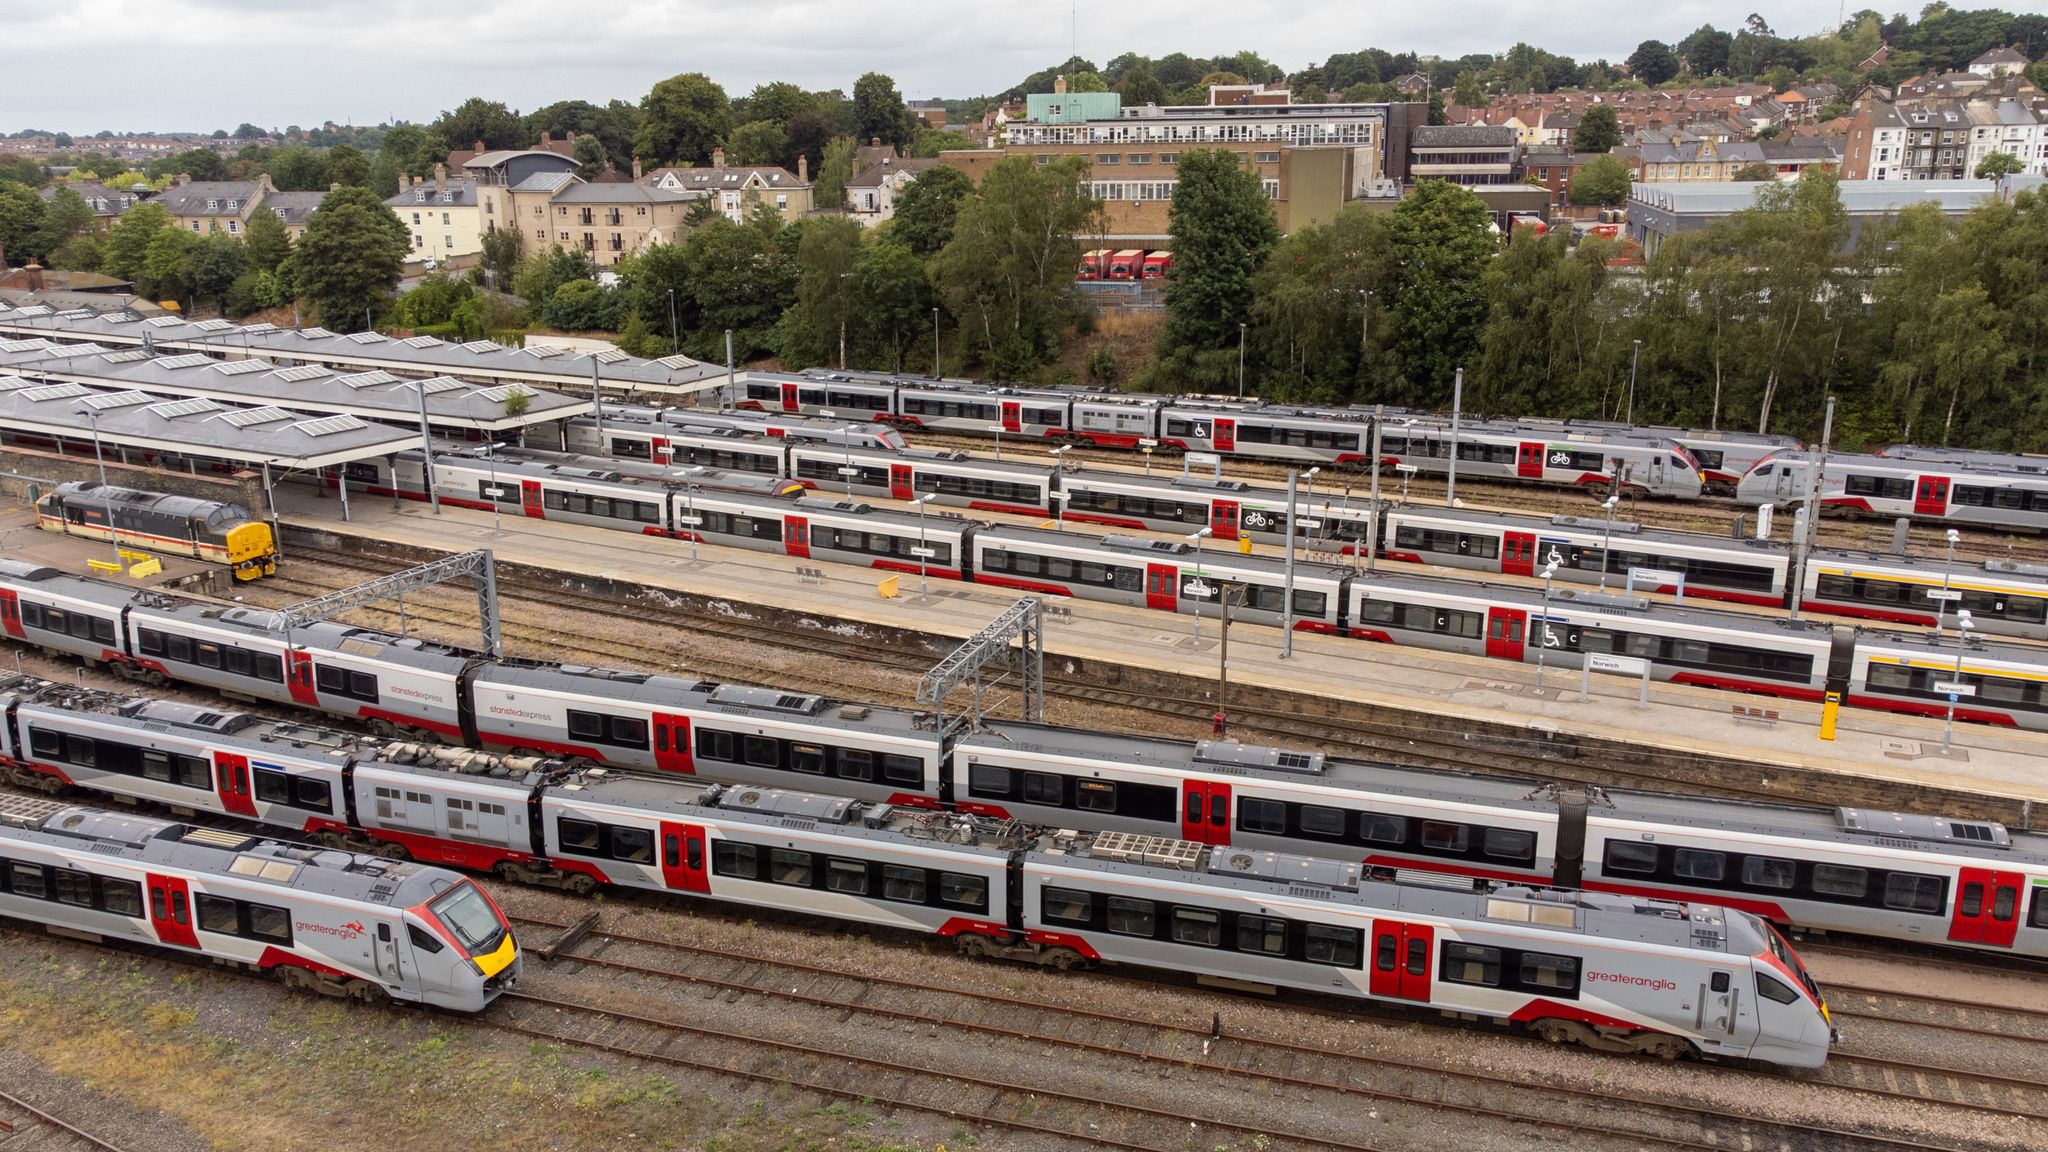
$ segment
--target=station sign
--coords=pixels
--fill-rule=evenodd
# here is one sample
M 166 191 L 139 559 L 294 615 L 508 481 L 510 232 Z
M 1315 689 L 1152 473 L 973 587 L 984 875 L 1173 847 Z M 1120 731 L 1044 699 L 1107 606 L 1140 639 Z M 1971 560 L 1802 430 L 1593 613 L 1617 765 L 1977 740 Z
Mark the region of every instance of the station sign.
M 1212 468 L 1220 465 L 1220 456 L 1213 453 L 1190 452 L 1185 455 L 1185 461 L 1190 468 Z
M 1944 589 L 1931 589 L 1926 592 L 1926 598 L 1931 601 L 1942 602 L 1955 602 L 1963 599 L 1960 591 Z
M 938 554 L 934 548 L 913 546 L 909 551 L 912 557 L 924 560 L 928 560 L 933 558 Z
M 1931 685 L 1935 692 L 1947 694 L 1952 702 L 1961 697 L 1975 697 L 1977 690 L 1975 686 L 1956 682 L 1948 682 L 1936 681 Z
M 1588 667 L 1591 671 L 1632 676 L 1642 676 L 1648 673 L 1648 663 L 1644 659 L 1616 655 L 1588 653 L 1586 657 Z
M 1185 584 L 1182 590 L 1184 595 L 1195 598 L 1206 598 L 1214 591 L 1213 587 L 1202 580 L 1198 578 Z
M 1629 580 L 1636 583 L 1653 584 L 1661 585 L 1666 584 L 1678 585 L 1684 583 L 1684 574 L 1674 570 L 1632 567 L 1629 571 Z

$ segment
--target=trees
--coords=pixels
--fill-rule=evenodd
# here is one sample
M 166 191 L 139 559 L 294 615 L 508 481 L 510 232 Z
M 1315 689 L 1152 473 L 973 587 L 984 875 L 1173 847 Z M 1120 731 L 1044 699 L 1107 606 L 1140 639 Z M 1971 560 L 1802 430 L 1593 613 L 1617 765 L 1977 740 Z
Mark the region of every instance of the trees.
M 1381 351 L 1387 334 L 1385 306 L 1394 268 L 1388 217 L 1356 205 L 1343 209 L 1332 223 L 1298 229 L 1278 244 L 1254 280 L 1252 344 L 1266 394 L 1334 403 L 1349 401 L 1358 387 L 1384 373 Z M 1376 324 L 1364 314 L 1368 307 L 1378 316 Z
M 746 99 L 745 119 L 749 122 L 761 121 L 784 126 L 799 114 L 816 109 L 816 99 L 796 84 L 787 82 L 772 82 L 758 85 Z
M 1743 182 L 1756 182 L 1776 179 L 1777 175 L 1776 169 L 1768 163 L 1761 161 L 1752 161 L 1739 166 L 1732 175 L 1733 180 Z
M 1627 199 L 1633 176 L 1632 168 L 1621 157 L 1602 153 L 1578 168 L 1571 179 L 1570 198 L 1574 204 L 1611 206 L 1620 204 Z
M 476 141 L 482 141 L 485 149 L 514 149 L 526 146 L 529 142 L 523 120 L 503 103 L 474 96 L 452 110 L 445 111 L 429 126 L 445 140 L 466 149 Z
M 2025 164 L 2018 156 L 2007 152 L 1991 152 L 1980 162 L 1974 172 L 1976 178 L 1982 180 L 1997 180 L 2024 172 Z
M 1079 254 L 1076 236 L 1101 230 L 1101 205 L 1085 189 L 1086 160 L 1070 156 L 1042 166 L 1022 155 L 1003 158 L 991 167 L 975 195 L 960 203 L 952 238 L 932 263 L 933 275 L 952 313 L 960 321 L 963 351 L 987 365 L 999 378 L 1020 379 L 1052 352 L 1068 318 L 1071 276 Z
M 1404 400 L 1438 404 L 1448 397 L 1454 369 L 1467 363 L 1475 353 L 1485 313 L 1482 277 L 1498 246 L 1488 227 L 1488 209 L 1470 191 L 1445 181 L 1426 180 L 1390 214 L 1390 238 L 1400 272 L 1393 289 L 1397 332 L 1396 343 L 1408 387 Z
M 1716 30 L 1710 23 L 1694 31 L 1676 46 L 1676 53 L 1684 58 L 1686 70 L 1696 77 L 1706 77 L 1726 72 L 1734 39 L 1730 34 Z
M 1579 124 L 1572 134 L 1571 145 L 1573 152 L 1607 153 L 1620 144 L 1622 139 L 1616 113 L 1611 105 L 1596 104 L 1586 110 L 1581 116 Z
M 1631 76 L 1652 87 L 1659 85 L 1675 77 L 1678 72 L 1678 60 L 1668 45 L 1658 40 L 1645 40 L 1639 44 L 1626 62 Z
M 656 83 L 641 103 L 641 124 L 634 138 L 635 154 L 653 163 L 689 166 L 707 162 L 712 149 L 732 131 L 732 107 L 725 91 L 702 73 L 691 72 L 674 76 Z
M 291 254 L 291 239 L 282 221 L 271 211 L 259 210 L 253 214 L 246 228 L 244 239 L 247 262 L 250 266 L 261 271 L 274 272 Z
M 1477 75 L 1471 72 L 1462 72 L 1456 78 L 1452 100 L 1461 107 L 1479 107 L 1485 103 L 1485 96 Z
M 783 165 L 794 171 L 798 165 L 798 158 L 802 157 L 807 161 L 809 170 L 814 176 L 822 170 L 824 149 L 839 133 L 837 122 L 830 113 L 814 108 L 799 113 L 786 123 L 784 130 L 788 143 Z
M 328 184 L 339 183 L 345 186 L 369 186 L 370 161 L 358 148 L 348 144 L 339 144 L 328 150 L 325 157 Z
M 589 279 L 571 279 L 561 284 L 548 299 L 543 314 L 544 322 L 550 327 L 571 331 L 618 331 L 623 324 L 626 312 L 624 294 Z
M 0 185 L 0 249 L 11 262 L 25 263 L 44 252 L 46 207 L 35 191 L 18 184 Z
M 907 108 L 892 78 L 878 72 L 868 72 L 856 81 L 853 91 L 853 113 L 858 139 L 863 142 L 873 139 L 900 147 L 908 145 L 914 132 L 915 120 Z
M 855 151 L 855 141 L 849 137 L 835 137 L 825 145 L 822 158 L 815 173 L 813 188 L 813 203 L 819 209 L 839 208 L 845 205 L 845 185 L 852 177 L 852 168 Z
M 172 217 L 161 204 L 145 202 L 135 206 L 117 220 L 109 231 L 108 249 L 103 264 L 104 273 L 120 279 L 137 282 L 143 274 L 144 264 L 149 244 L 156 232 L 173 227 Z
M 485 274 L 487 283 L 504 290 L 511 285 L 523 257 L 523 233 L 516 228 L 500 228 L 487 231 L 482 238 L 481 266 Z
M 793 368 L 829 363 L 846 366 L 845 337 L 854 315 L 859 286 L 855 281 L 861 251 L 862 227 L 851 218 L 840 216 L 804 221 L 796 257 L 800 270 L 795 289 L 795 301 L 782 316 L 778 325 L 778 343 L 781 357 Z
M 227 164 L 219 154 L 209 149 L 193 149 L 153 162 L 145 170 L 153 177 L 180 174 L 190 175 L 194 181 L 219 181 L 228 179 Z
M 291 264 L 298 289 L 314 302 L 321 325 L 338 332 L 359 331 L 369 323 L 368 313 L 381 304 L 397 284 L 410 246 L 406 229 L 368 188 L 346 187 L 330 192 L 310 217 Z
M 1168 219 L 1174 261 L 1166 276 L 1166 316 L 1161 338 L 1162 368 L 1169 373 L 1196 377 L 1199 354 L 1235 346 L 1251 316 L 1253 278 L 1280 236 L 1258 169 L 1242 162 L 1237 152 L 1197 149 L 1181 153 Z M 1201 384 L 1221 384 L 1218 379 L 1200 379 Z
M 599 138 L 594 135 L 579 136 L 574 145 L 574 157 L 577 162 L 577 175 L 587 181 L 594 180 L 610 166 L 606 150 Z
M 953 235 L 955 221 L 961 202 L 973 193 L 972 180 L 962 170 L 946 165 L 936 165 L 922 173 L 896 197 L 890 234 L 920 257 L 929 257 L 941 250 Z
M 272 156 L 269 171 L 274 185 L 281 191 L 321 191 L 327 189 L 329 182 L 326 158 L 303 144 L 295 144 L 279 150 Z
M 243 271 L 246 257 L 244 242 L 239 238 L 223 233 L 211 233 L 193 245 L 187 256 L 187 279 L 193 300 L 211 298 L 220 311 L 227 313 L 230 290 Z
M 903 372 L 907 351 L 917 344 L 927 330 L 934 300 L 933 291 L 922 260 L 909 247 L 887 236 L 866 245 L 860 256 L 854 279 L 858 289 L 859 326 L 868 344 L 879 348 L 892 371 Z
M 160 230 L 150 237 L 144 256 L 137 286 L 139 292 L 157 300 L 178 302 L 189 307 L 192 291 L 190 274 L 193 251 L 200 243 L 198 237 L 179 228 L 173 227 Z
M 96 218 L 91 208 L 77 191 L 67 187 L 58 187 L 45 205 L 41 233 L 36 250 L 46 258 L 60 250 L 75 238 L 93 231 L 96 226 Z
M 1148 64 L 1138 63 L 1129 68 L 1122 74 L 1118 87 L 1124 107 L 1130 107 L 1167 103 L 1168 97 L 1167 89 Z
M 789 141 L 784 131 L 776 122 L 765 120 L 755 120 L 742 124 L 735 129 L 726 143 L 726 156 L 728 164 L 741 165 L 782 165 L 789 150 Z
M 558 139 L 566 139 L 571 132 L 576 135 L 578 146 L 586 137 L 602 148 L 604 158 L 615 164 L 623 164 L 631 154 L 633 130 L 637 120 L 630 106 L 615 102 L 611 106 L 601 107 L 583 100 L 566 100 L 547 105 L 528 114 L 525 119 L 525 131 L 521 145 L 535 142 L 544 131 Z

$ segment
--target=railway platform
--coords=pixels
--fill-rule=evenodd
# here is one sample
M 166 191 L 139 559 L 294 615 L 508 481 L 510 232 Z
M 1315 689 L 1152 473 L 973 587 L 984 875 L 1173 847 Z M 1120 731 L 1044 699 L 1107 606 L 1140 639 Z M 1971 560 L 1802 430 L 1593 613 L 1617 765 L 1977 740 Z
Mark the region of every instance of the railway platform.
M 1229 641 L 1229 693 L 1266 689 L 1406 712 L 1418 730 L 1435 732 L 1465 724 L 1513 727 L 1535 742 L 1574 737 L 1784 769 L 2031 802 L 2048 800 L 2048 779 L 2040 770 L 2048 735 L 1958 723 L 1950 752 L 1942 753 L 1942 721 L 1844 708 L 1834 741 L 1819 740 L 1820 705 L 1652 682 L 1644 695 L 1640 681 L 1595 673 L 1587 684 L 1577 663 L 1545 670 L 1541 688 L 1534 666 L 1297 632 L 1291 657 L 1282 658 L 1281 634 L 1268 626 L 1233 625 Z M 965 638 L 1017 597 L 1014 591 L 933 578 L 921 597 L 917 575 L 869 571 L 754 551 L 700 544 L 694 568 L 687 543 L 578 526 L 450 508 L 437 515 L 421 503 L 359 498 L 351 503 L 352 522 L 342 523 L 334 500 L 294 485 L 279 493 L 280 521 L 291 529 L 437 552 L 491 548 L 504 562 L 844 621 Z M 1216 681 L 1219 663 L 1218 622 L 1092 602 L 1048 600 L 1047 658 L 1068 657 Z M 885 598 L 878 585 L 893 575 L 897 595 Z

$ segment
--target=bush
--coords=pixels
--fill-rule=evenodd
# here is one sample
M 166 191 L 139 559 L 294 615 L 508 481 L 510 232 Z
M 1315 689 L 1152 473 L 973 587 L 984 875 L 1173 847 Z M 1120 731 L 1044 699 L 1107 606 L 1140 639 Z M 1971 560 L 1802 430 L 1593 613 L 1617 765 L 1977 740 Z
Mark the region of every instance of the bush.
M 1092 380 L 1102 383 L 1114 383 L 1118 375 L 1118 361 L 1114 346 L 1107 343 L 1100 343 L 1093 347 L 1087 355 L 1085 366 L 1088 377 Z
M 284 295 L 277 276 L 270 272 L 252 269 L 242 272 L 232 283 L 226 296 L 225 310 L 230 316 L 239 317 L 284 304 Z
M 622 293 L 589 280 L 571 280 L 557 287 L 542 310 L 544 322 L 551 327 L 572 331 L 602 330 L 617 331 L 624 322 L 625 304 Z
M 399 298 L 395 312 L 396 324 L 407 327 L 446 324 L 454 321 L 456 309 L 475 295 L 475 289 L 467 278 L 453 277 L 445 272 L 437 271 L 425 277 L 412 289 Z

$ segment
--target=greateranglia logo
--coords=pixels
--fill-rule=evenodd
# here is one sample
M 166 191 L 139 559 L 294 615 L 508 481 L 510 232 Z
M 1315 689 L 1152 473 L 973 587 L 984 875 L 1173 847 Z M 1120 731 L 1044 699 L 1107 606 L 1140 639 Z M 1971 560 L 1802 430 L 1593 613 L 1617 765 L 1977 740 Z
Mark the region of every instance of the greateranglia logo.
M 1619 973 L 1611 973 L 1588 970 L 1585 975 L 1588 982 L 1606 982 L 1639 987 L 1655 991 L 1667 991 L 1676 990 L 1678 986 L 1674 981 L 1659 977 L 1645 977 Z
M 357 939 L 365 934 L 364 925 L 358 921 L 352 921 L 344 925 L 333 926 L 300 921 L 294 921 L 294 929 L 299 932 L 330 935 L 347 940 Z

